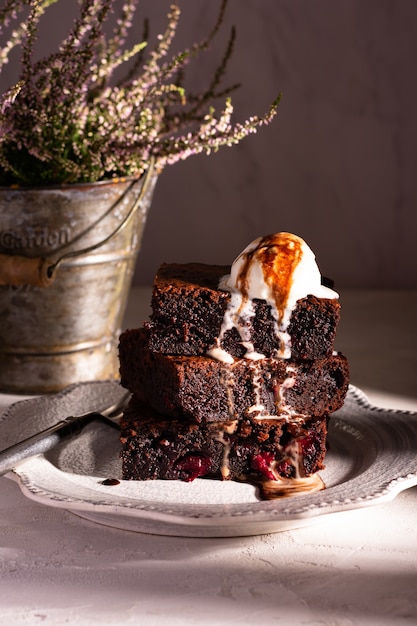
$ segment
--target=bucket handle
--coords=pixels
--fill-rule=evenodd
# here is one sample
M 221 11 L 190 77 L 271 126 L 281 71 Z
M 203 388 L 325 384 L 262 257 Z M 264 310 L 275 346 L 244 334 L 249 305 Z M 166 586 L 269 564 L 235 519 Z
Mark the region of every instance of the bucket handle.
M 10 285 L 15 286 L 29 285 L 44 288 L 49 287 L 55 280 L 56 271 L 61 263 L 66 259 L 83 255 L 92 252 L 106 244 L 116 235 L 126 227 L 130 219 L 142 201 L 147 191 L 154 169 L 154 159 L 152 158 L 148 169 L 146 173 L 143 185 L 139 195 L 136 199 L 123 219 L 117 226 L 112 233 L 99 242 L 83 249 L 69 252 L 62 255 L 54 262 L 48 259 L 36 257 L 32 258 L 15 255 L 0 254 L 0 286 Z M 113 207 L 112 210 L 120 203 L 131 189 L 136 181 L 134 181 L 126 190 L 121 197 Z M 93 225 L 76 238 L 79 239 L 92 229 Z

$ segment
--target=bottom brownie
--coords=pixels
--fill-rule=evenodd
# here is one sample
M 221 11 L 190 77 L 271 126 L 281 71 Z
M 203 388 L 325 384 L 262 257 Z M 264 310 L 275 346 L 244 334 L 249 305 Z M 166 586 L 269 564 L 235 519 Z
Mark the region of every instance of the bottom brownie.
M 290 421 L 280 418 L 246 419 L 200 424 L 191 421 L 167 419 L 133 397 L 125 411 L 121 424 L 121 430 L 123 479 L 128 480 L 143 480 L 162 479 L 191 481 L 198 477 L 218 478 L 222 480 L 275 481 L 281 478 L 301 478 L 310 476 L 323 468 L 326 447 L 327 417 L 323 416 L 309 419 L 295 418 Z

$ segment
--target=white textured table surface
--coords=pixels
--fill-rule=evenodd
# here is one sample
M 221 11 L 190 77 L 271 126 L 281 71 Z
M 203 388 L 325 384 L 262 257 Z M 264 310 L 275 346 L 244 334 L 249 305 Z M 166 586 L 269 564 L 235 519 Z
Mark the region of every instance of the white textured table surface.
M 196 539 L 143 535 L 95 525 L 66 511 L 41 505 L 26 498 L 14 482 L 3 477 L 0 482 L 0 624 L 10 626 L 25 624 L 92 624 L 196 625 L 305 625 L 368 626 L 417 624 L 417 487 L 407 490 L 388 503 L 323 519 L 319 524 L 302 529 L 255 537 L 227 539 Z M 336 345 L 350 358 L 352 382 L 366 392 L 372 403 L 393 408 L 417 410 L 417 330 L 417 292 L 346 291 L 341 294 L 344 311 Z M 134 289 L 126 318 L 126 326 L 140 326 L 148 311 L 149 289 Z M 0 394 L 0 412 L 19 398 Z

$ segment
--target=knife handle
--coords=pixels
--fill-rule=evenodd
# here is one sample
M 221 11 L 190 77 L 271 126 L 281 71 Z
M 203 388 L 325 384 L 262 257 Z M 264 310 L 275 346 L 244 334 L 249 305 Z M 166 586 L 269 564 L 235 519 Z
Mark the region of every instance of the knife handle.
M 47 452 L 65 438 L 75 435 L 80 433 L 83 427 L 92 420 L 102 416 L 94 411 L 81 416 L 72 416 L 60 421 L 52 426 L 9 447 L 0 452 L 0 476 L 12 471 L 18 464 L 30 457 Z

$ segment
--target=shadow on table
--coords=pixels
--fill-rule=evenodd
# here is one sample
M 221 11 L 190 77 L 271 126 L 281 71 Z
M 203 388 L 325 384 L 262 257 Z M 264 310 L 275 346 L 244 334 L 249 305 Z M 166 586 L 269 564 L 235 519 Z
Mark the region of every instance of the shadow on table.
M 389 505 L 349 513 L 338 519 L 307 528 L 264 536 L 227 539 L 197 539 L 144 535 L 96 525 L 73 515 L 26 501 L 17 490 L 14 496 L 23 506 L 2 511 L 2 529 L 0 533 L 0 589 L 24 590 L 26 597 L 36 597 L 37 607 L 76 607 L 80 615 L 121 615 L 129 608 L 129 614 L 147 618 L 145 624 L 166 624 L 168 618 L 185 625 L 238 623 L 251 625 L 276 623 L 371 624 L 415 624 L 417 613 L 417 566 L 413 557 L 415 546 L 410 543 L 410 553 L 404 548 L 413 539 L 404 540 L 406 524 L 401 524 L 402 506 L 412 505 L 417 497 L 417 487 L 398 496 L 404 501 L 385 529 L 377 523 L 380 515 L 387 514 Z M 7 593 L 2 593 L 2 609 L 11 606 Z M 391 535 L 394 526 L 398 531 Z

